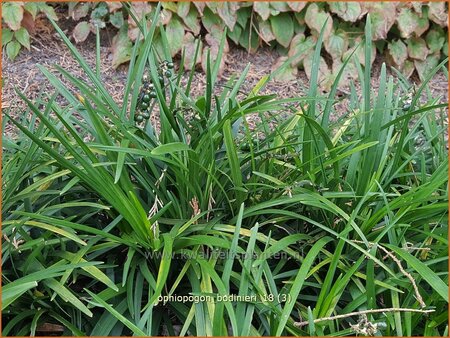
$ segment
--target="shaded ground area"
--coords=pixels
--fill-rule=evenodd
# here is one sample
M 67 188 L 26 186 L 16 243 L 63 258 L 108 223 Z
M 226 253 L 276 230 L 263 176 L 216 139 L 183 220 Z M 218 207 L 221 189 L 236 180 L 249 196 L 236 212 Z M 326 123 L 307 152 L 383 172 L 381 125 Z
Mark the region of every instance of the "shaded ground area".
M 50 25 L 43 18 L 36 23 L 36 34 L 32 39 L 32 48 L 30 52 L 22 51 L 15 61 L 9 61 L 3 52 L 2 76 L 3 80 L 2 95 L 2 108 L 11 108 L 11 114 L 17 115 L 24 111 L 24 103 L 20 101 L 14 89 L 15 87 L 24 92 L 27 97 L 34 99 L 42 92 L 52 94 L 54 89 L 39 69 L 38 64 L 50 69 L 53 73 L 58 74 L 54 69 L 53 65 L 59 65 L 77 77 L 85 78 L 83 72 L 62 41 Z M 268 47 L 259 49 L 257 53 L 252 55 L 238 47 L 231 47 L 226 59 L 225 69 L 220 83 L 223 84 L 234 75 L 239 76 L 249 62 L 250 64 L 248 76 L 242 87 L 242 92 L 249 92 L 264 75 L 270 74 L 272 66 L 279 55 Z M 122 103 L 128 68 L 125 64 L 114 70 L 111 65 L 110 45 L 115 32 L 103 30 L 101 45 L 101 71 L 104 85 L 118 103 Z M 263 93 L 268 94 L 276 93 L 280 97 L 296 97 L 304 95 L 308 89 L 308 80 L 304 72 L 300 71 L 296 79 L 288 82 L 271 82 L 264 88 Z M 440 97 L 443 102 L 448 102 L 448 81 L 440 71 L 434 78 L 428 86 L 434 97 Z M 92 34 L 89 40 L 76 46 L 91 67 L 95 68 L 95 42 Z M 206 81 L 203 72 L 199 69 L 194 78 L 191 94 L 195 96 L 204 92 Z M 373 69 L 373 88 L 378 87 L 377 79 L 383 61 L 380 56 L 375 62 Z M 73 22 L 61 18 L 60 23 L 66 33 L 70 33 L 74 27 Z M 346 106 L 344 101 L 337 107 L 338 111 L 344 113 Z M 411 82 L 418 82 L 418 78 L 413 76 Z M 340 95 L 347 94 L 344 88 Z

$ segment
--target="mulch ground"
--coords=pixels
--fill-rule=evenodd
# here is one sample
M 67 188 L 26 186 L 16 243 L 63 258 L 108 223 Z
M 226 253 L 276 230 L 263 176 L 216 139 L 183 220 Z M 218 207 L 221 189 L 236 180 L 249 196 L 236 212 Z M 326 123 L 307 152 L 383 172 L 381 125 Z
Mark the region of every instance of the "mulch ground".
M 58 74 L 53 65 L 59 65 L 77 77 L 86 78 L 83 72 L 62 41 L 51 26 L 44 18 L 36 23 L 36 33 L 32 39 L 32 46 L 31 51 L 23 50 L 14 62 L 7 59 L 4 52 L 2 58 L 2 109 L 10 108 L 9 113 L 16 117 L 25 111 L 25 105 L 20 99 L 15 91 L 15 87 L 31 99 L 36 99 L 41 93 L 54 94 L 54 89 L 39 69 L 37 65 L 41 65 Z M 239 76 L 247 65 L 250 64 L 248 76 L 241 89 L 244 92 L 249 92 L 264 75 L 270 74 L 272 66 L 278 57 L 278 53 L 266 47 L 260 49 L 254 54 L 249 54 L 241 48 L 230 46 L 230 51 L 226 57 L 225 69 L 219 84 L 223 84 L 234 75 Z M 127 65 L 123 65 L 116 69 L 112 69 L 110 47 L 115 31 L 103 30 L 101 44 L 101 72 L 105 86 L 115 100 L 121 105 L 127 74 Z M 304 96 L 308 89 L 308 80 L 304 71 L 299 71 L 297 79 L 287 82 L 270 82 L 261 93 L 265 94 L 276 94 L 282 98 Z M 438 73 L 428 86 L 434 97 L 440 97 L 442 102 L 448 102 L 448 82 L 443 73 Z M 80 52 L 91 67 L 95 68 L 95 42 L 92 34 L 89 39 L 77 46 Z M 192 87 L 191 94 L 195 96 L 205 92 L 206 79 L 200 68 L 195 75 Z M 373 88 L 378 88 L 378 76 L 383 58 L 377 57 L 373 69 Z M 73 21 L 62 18 L 59 23 L 66 34 L 70 34 L 74 26 Z M 344 100 L 337 106 L 338 114 L 345 114 L 346 104 Z M 12 126 L 7 126 L 7 133 L 13 133 Z M 413 76 L 412 82 L 419 82 L 417 76 Z M 347 90 L 343 89 L 344 95 Z

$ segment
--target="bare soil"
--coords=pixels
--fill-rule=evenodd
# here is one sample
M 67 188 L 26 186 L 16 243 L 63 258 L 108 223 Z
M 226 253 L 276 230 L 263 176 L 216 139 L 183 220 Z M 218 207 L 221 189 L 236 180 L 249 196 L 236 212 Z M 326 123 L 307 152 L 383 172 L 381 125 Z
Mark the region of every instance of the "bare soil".
M 38 19 L 36 26 L 36 33 L 32 38 L 32 46 L 31 51 L 23 50 L 15 61 L 10 61 L 3 52 L 2 61 L 2 109 L 8 109 L 13 116 L 17 116 L 25 111 L 25 106 L 16 93 L 15 87 L 31 99 L 35 99 L 42 93 L 52 94 L 54 89 L 39 69 L 37 65 L 41 65 L 58 74 L 53 65 L 59 65 L 78 78 L 85 78 L 83 71 L 52 27 L 45 19 Z M 239 76 L 247 65 L 250 64 L 250 70 L 242 88 L 242 92 L 249 92 L 263 76 L 271 73 L 271 68 L 279 56 L 277 52 L 266 47 L 260 49 L 254 54 L 249 54 L 241 48 L 230 46 L 230 51 L 227 55 L 225 67 L 220 84 L 224 84 L 233 75 Z M 122 65 L 117 69 L 112 69 L 110 47 L 115 31 L 111 30 L 103 30 L 101 38 L 101 72 L 105 86 L 112 96 L 118 103 L 122 103 L 127 74 L 128 65 Z M 264 94 L 276 94 L 280 97 L 300 97 L 308 91 L 308 79 L 304 71 L 299 71 L 297 79 L 286 82 L 271 82 L 263 90 Z M 448 82 L 444 74 L 440 72 L 433 78 L 428 87 L 435 98 L 439 96 L 442 102 L 448 102 Z M 95 40 L 91 34 L 89 39 L 77 45 L 80 52 L 90 66 L 95 69 Z M 200 68 L 195 75 L 191 93 L 195 96 L 205 92 L 206 79 Z M 374 89 L 378 87 L 378 77 L 383 59 L 379 56 L 374 63 L 372 84 Z M 75 25 L 73 21 L 61 17 L 59 23 L 68 36 Z M 346 106 L 345 102 L 338 106 L 338 115 L 345 113 Z M 418 83 L 418 77 L 414 75 L 410 81 Z M 11 132 L 11 126 L 7 126 L 7 132 Z M 344 88 L 341 95 L 346 93 Z

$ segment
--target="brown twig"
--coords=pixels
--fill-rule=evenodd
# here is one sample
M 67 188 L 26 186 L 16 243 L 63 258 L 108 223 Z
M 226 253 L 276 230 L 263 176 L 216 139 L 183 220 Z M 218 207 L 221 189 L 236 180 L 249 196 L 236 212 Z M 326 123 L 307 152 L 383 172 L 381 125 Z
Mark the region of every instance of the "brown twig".
M 396 263 L 400 270 L 403 275 L 408 278 L 412 285 L 413 286 L 416 298 L 422 308 L 426 307 L 426 305 L 423 300 L 423 299 L 420 294 L 419 290 L 415 281 L 411 274 L 404 270 L 400 260 L 391 252 L 389 251 L 378 243 L 374 243 L 370 242 L 369 243 L 371 246 L 376 245 L 380 249 Z M 360 243 L 364 243 L 361 241 L 353 240 L 353 242 Z
M 418 288 L 413 277 L 409 273 L 404 270 L 402 265 L 399 259 L 393 254 L 385 248 L 380 245 L 377 246 L 383 251 L 396 263 L 403 275 L 405 275 L 410 281 L 413 286 L 416 298 L 422 308 L 426 307 L 426 305 L 423 300 L 421 296 Z
M 374 313 L 397 312 L 405 312 L 426 313 L 430 313 L 436 311 L 431 309 L 429 310 L 418 309 L 400 308 L 386 308 L 384 309 L 377 309 L 365 310 L 339 315 L 321 318 L 316 319 L 312 322 L 316 323 L 314 324 L 324 321 L 340 319 L 358 315 L 370 314 Z M 303 321 L 301 322 L 294 322 L 294 326 L 298 327 L 302 327 L 308 325 L 310 321 Z

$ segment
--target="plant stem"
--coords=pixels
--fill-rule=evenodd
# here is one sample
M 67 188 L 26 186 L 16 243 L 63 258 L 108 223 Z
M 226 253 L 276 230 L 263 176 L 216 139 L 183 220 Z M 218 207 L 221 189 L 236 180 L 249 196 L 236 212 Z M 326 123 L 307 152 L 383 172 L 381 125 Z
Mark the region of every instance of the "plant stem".
M 345 318 L 358 315 L 373 313 L 396 312 L 407 312 L 426 313 L 430 313 L 436 311 L 431 309 L 429 310 L 415 309 L 403 308 L 387 308 L 383 309 L 377 309 L 365 310 L 339 315 L 321 318 L 316 319 L 312 322 L 317 323 L 324 321 L 339 319 Z M 303 321 L 301 322 L 296 322 L 295 321 L 294 326 L 301 327 L 305 326 L 309 324 L 309 321 Z

